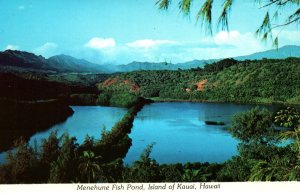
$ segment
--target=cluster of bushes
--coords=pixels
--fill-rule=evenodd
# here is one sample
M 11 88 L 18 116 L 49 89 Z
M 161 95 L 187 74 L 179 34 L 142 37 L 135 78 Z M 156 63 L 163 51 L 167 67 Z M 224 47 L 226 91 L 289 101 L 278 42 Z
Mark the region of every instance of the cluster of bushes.
M 71 94 L 69 98 L 69 104 L 74 105 L 78 105 L 82 106 L 89 105 L 114 106 L 119 107 L 129 108 L 133 106 L 138 102 L 139 98 L 140 97 L 135 94 L 127 92 L 112 92 L 100 91 L 100 93 L 99 94 L 87 93 L 75 94 Z
M 102 92 L 97 96 L 96 103 L 96 104 L 106 106 L 114 106 L 128 108 L 138 103 L 139 97 L 136 95 L 132 93 L 126 92 Z

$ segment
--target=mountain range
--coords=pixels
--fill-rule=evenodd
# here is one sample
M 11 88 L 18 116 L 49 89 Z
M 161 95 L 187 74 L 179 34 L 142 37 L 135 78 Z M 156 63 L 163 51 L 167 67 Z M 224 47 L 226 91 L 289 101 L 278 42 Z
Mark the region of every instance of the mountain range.
M 53 56 L 47 59 L 42 56 L 38 56 L 32 53 L 27 52 L 23 51 L 11 50 L 7 50 L 0 53 L 0 71 L 32 71 L 50 73 L 65 73 L 69 72 L 80 73 L 84 72 L 103 73 L 122 72 L 126 72 L 138 70 L 168 70 L 187 69 L 200 67 L 220 60 L 221 59 L 203 60 L 195 60 L 183 63 L 179 63 L 175 64 L 164 62 L 159 63 L 143 62 L 137 62 L 135 61 L 125 65 L 102 65 L 89 62 L 87 60 L 74 58 L 74 57 L 66 55 L 59 55 Z M 289 57 L 300 57 L 300 46 L 285 46 L 280 48 L 252 54 L 251 55 L 235 57 L 234 59 L 239 60 L 257 60 L 265 58 L 274 59 L 281 59 Z

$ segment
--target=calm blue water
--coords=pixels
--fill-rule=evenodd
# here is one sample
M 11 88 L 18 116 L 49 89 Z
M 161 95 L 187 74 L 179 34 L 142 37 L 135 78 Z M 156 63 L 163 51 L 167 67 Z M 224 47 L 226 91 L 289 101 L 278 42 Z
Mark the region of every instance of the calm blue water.
M 127 110 L 128 109 L 112 107 L 92 106 L 71 106 L 74 112 L 74 114 L 68 118 L 65 122 L 53 126 L 46 131 L 37 133 L 31 137 L 29 143 L 33 144 L 36 139 L 39 145 L 42 139 L 48 137 L 52 131 L 57 131 L 58 136 L 60 136 L 67 132 L 71 136 L 75 136 L 79 144 L 83 142 L 87 134 L 91 137 L 92 135 L 96 139 L 100 139 L 102 129 L 105 127 L 108 131 L 126 114 Z M 5 160 L 5 153 L 0 153 L 0 163 Z
M 99 139 L 101 135 L 102 129 L 105 128 L 109 131 L 126 113 L 128 109 L 122 108 L 111 107 L 93 106 L 71 106 L 74 112 L 75 113 L 64 122 L 53 126 L 47 131 L 38 133 L 31 137 L 30 143 L 33 143 L 35 139 L 39 141 L 44 138 L 47 138 L 52 131 L 57 131 L 59 137 L 65 133 L 67 133 L 71 136 L 75 136 L 77 139 L 77 141 L 80 145 L 84 140 L 87 135 L 92 136 L 96 139 Z
M 232 156 L 237 154 L 237 146 L 238 142 L 224 129 L 230 126 L 232 115 L 238 112 L 245 111 L 255 106 L 253 105 L 223 104 L 215 103 L 198 103 L 176 102 L 170 103 L 153 103 L 144 107 L 138 114 L 134 121 L 132 131 L 130 135 L 133 143 L 124 161 L 129 164 L 137 160 L 147 145 L 155 142 L 151 155 L 152 158 L 156 159 L 159 163 L 212 162 L 222 162 L 231 158 Z M 121 108 L 94 106 L 71 106 L 75 113 L 63 123 L 55 125 L 45 132 L 38 133 L 31 137 L 30 142 L 32 145 L 35 139 L 39 144 L 43 138 L 47 138 L 51 132 L 56 130 L 59 136 L 67 132 L 72 136 L 76 137 L 78 143 L 82 143 L 86 135 L 92 136 L 98 140 L 104 126 L 108 131 L 123 117 L 127 110 Z M 213 121 L 222 121 L 227 125 L 223 126 L 206 125 L 204 120 Z M 3 162 L 5 152 L 0 155 L 0 162 Z M 268 106 L 270 110 L 275 107 Z
M 227 160 L 237 154 L 237 147 L 238 141 L 231 136 L 225 129 L 230 126 L 232 116 L 236 113 L 244 111 L 256 106 L 252 105 L 224 104 L 212 103 L 173 103 L 155 103 L 145 106 L 138 114 L 134 121 L 134 125 L 130 136 L 133 140 L 132 145 L 125 159 L 125 163 L 130 164 L 136 160 L 138 160 L 140 155 L 148 144 L 155 143 L 150 156 L 160 163 L 213 162 L 222 162 Z M 204 120 L 215 121 L 223 121 L 226 125 L 224 126 L 206 125 Z M 272 111 L 272 107 L 267 107 Z

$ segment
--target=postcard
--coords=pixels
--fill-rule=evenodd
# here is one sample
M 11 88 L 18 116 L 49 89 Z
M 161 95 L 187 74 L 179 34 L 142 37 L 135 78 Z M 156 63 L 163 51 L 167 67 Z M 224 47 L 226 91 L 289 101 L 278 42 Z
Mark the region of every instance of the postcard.
M 96 191 L 113 192 L 293 192 L 299 191 L 300 169 L 300 61 L 299 1 L 286 0 L 244 1 L 222 0 L 218 1 L 208 0 L 201 1 L 185 0 L 91 0 L 87 1 L 61 0 L 43 1 L 21 0 L 0 1 L 0 188 L 0 192 L 31 192 L 35 191 L 92 192 Z

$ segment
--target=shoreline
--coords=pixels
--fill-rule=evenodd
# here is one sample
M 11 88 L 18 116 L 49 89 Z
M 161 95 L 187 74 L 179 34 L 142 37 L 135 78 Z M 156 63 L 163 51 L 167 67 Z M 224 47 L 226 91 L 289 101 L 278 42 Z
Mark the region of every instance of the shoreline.
M 145 98 L 151 100 L 154 102 L 183 102 L 200 103 L 215 103 L 226 104 L 232 103 L 230 104 L 235 104 L 248 105 L 246 104 L 253 105 L 271 105 L 286 106 L 290 106 L 299 107 L 300 109 L 300 104 L 295 104 L 280 102 L 245 102 L 231 101 L 213 100 L 197 100 L 179 99 L 174 99 L 152 98 Z

